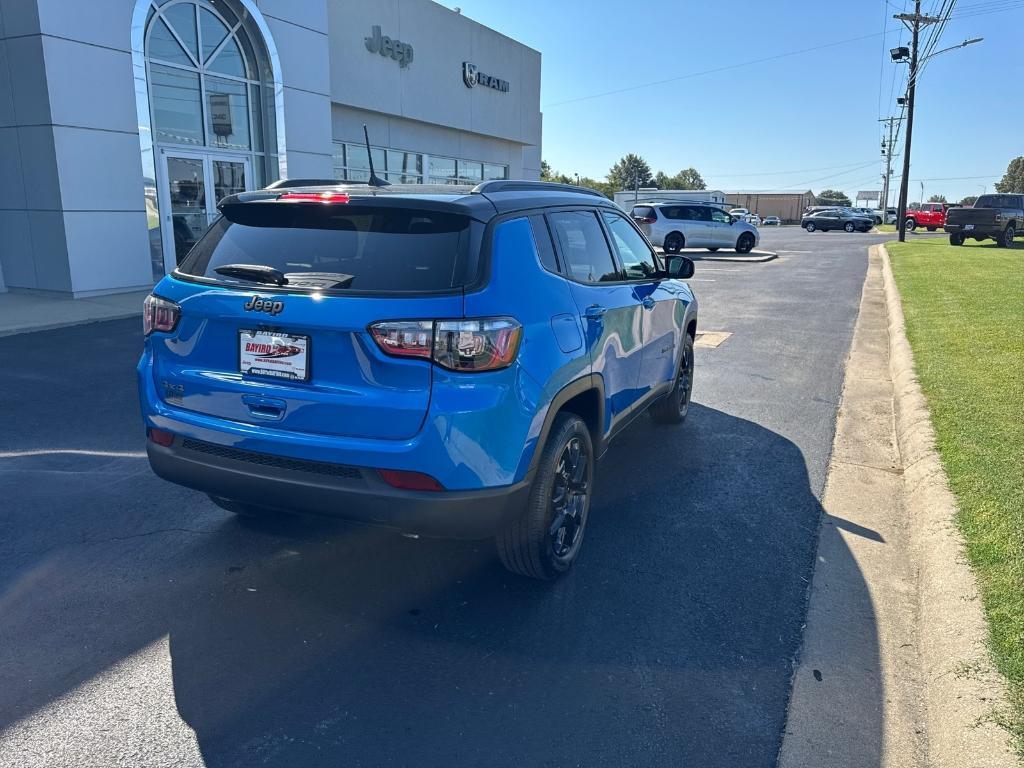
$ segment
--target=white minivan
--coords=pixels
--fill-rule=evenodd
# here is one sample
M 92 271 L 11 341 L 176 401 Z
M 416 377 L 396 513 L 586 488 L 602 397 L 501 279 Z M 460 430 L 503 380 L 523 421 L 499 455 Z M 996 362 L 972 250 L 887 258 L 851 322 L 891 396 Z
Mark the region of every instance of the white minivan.
M 745 221 L 738 220 L 719 207 L 698 202 L 675 203 L 671 202 L 652 203 L 634 205 L 631 215 L 653 245 L 662 247 L 666 253 L 675 253 L 684 248 L 704 248 L 713 252 L 722 248 L 735 249 L 736 253 L 746 254 L 759 244 L 759 230 Z

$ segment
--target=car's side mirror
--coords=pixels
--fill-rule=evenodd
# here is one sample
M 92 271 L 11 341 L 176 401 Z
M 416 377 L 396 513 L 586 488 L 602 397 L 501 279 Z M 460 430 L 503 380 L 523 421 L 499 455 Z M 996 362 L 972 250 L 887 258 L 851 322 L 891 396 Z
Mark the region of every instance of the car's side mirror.
M 688 279 L 693 276 L 695 269 L 694 262 L 689 258 L 681 256 L 673 256 L 668 261 L 667 274 L 670 279 Z

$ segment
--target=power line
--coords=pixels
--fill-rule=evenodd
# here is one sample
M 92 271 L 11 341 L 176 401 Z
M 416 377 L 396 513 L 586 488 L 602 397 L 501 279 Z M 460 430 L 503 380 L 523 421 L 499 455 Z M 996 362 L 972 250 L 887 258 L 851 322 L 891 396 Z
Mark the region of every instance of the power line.
M 804 173 L 847 168 L 860 164 L 864 161 L 858 161 L 854 163 L 807 169 L 797 169 L 785 171 L 781 171 L 750 173 L 745 172 L 735 173 L 708 173 L 704 175 L 711 177 L 768 176 L 787 175 L 799 173 Z
M 648 81 L 638 85 L 624 87 L 550 103 L 544 105 L 543 109 L 599 98 L 606 96 L 647 88 L 697 77 L 736 69 L 744 67 L 808 53 L 886 35 L 886 32 L 859 36 L 811 47 L 787 52 L 710 69 L 693 72 L 678 76 L 655 81 Z

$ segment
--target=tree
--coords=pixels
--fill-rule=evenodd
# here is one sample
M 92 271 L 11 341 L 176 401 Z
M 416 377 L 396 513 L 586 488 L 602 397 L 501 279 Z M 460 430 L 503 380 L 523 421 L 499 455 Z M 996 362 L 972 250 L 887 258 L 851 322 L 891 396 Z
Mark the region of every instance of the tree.
M 929 198 L 928 202 L 935 203 L 948 203 L 947 199 L 944 195 L 938 194 L 934 194 Z
M 541 161 L 540 181 L 554 182 L 566 184 L 575 184 L 575 180 L 571 177 L 558 171 L 552 169 L 549 163 L 543 160 Z
M 615 190 L 611 184 L 587 177 L 581 177 L 579 181 L 580 186 L 596 190 L 610 199 L 614 199 L 613 195 Z
M 1009 163 L 1007 170 L 1001 181 L 995 184 L 995 191 L 1002 193 L 1024 193 L 1024 156 L 1016 158 Z
M 540 180 L 547 181 L 551 180 L 552 174 L 552 170 L 550 164 L 546 161 L 542 159 L 541 163 L 540 174 Z
M 843 207 L 847 207 L 851 206 L 851 201 L 843 192 L 838 190 L 829 189 L 822 191 L 817 197 L 818 204 L 827 205 L 834 205 Z
M 616 190 L 625 190 L 632 189 L 636 186 L 643 187 L 651 186 L 653 179 L 649 165 L 640 157 L 630 152 L 611 167 L 607 175 L 607 182 Z
M 675 175 L 671 177 L 660 171 L 655 175 L 654 182 L 659 189 L 698 190 L 706 190 L 706 184 L 697 170 L 691 167 L 680 171 Z
M 972 207 L 978 199 L 977 196 L 970 195 L 964 198 L 960 201 L 959 205 L 966 207 Z

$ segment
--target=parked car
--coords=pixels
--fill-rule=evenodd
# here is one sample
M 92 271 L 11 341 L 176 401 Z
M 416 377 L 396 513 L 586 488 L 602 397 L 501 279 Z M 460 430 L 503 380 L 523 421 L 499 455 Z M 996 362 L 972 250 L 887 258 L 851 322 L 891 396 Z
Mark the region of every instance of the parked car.
M 763 224 L 765 226 L 780 226 L 782 222 L 778 216 L 769 216 L 764 219 Z
M 741 207 L 729 209 L 729 214 L 739 220 L 745 221 L 747 217 L 750 213 L 749 209 Z
M 852 208 L 851 210 L 855 212 L 871 218 L 876 225 L 884 222 L 880 210 L 862 207 L 858 208 Z
M 913 231 L 918 227 L 925 227 L 930 233 L 943 228 L 946 222 L 946 211 L 949 205 L 942 203 L 924 203 L 907 211 L 904 221 L 904 227 L 909 231 Z
M 898 217 L 898 212 L 896 208 L 886 208 L 885 215 L 885 224 L 896 224 Z
M 950 244 L 957 246 L 963 245 L 966 238 L 971 237 L 978 241 L 991 238 L 1001 247 L 1012 247 L 1014 238 L 1020 234 L 1024 234 L 1024 194 L 987 194 L 979 197 L 973 207 L 957 207 L 948 211 L 944 228 L 949 235 Z
M 803 216 L 805 217 L 824 211 L 838 210 L 839 206 L 828 205 L 829 206 L 809 206 L 804 209 Z
M 666 253 L 677 253 L 683 248 L 705 248 L 713 252 L 723 248 L 732 248 L 742 255 L 749 252 L 759 244 L 759 233 L 756 227 L 737 219 L 733 215 L 714 205 L 694 202 L 682 204 L 672 203 L 651 203 L 634 206 L 631 215 L 644 233 L 654 245 L 662 247 Z
M 762 223 L 761 217 L 756 213 L 749 213 L 746 218 L 746 222 L 756 227 L 760 226 Z
M 546 580 L 564 573 L 578 557 L 590 510 L 597 464 L 612 438 L 644 410 L 660 423 L 678 424 L 687 417 L 693 380 L 697 302 L 685 279 L 693 275 L 693 261 L 676 255 L 665 264 L 628 216 L 597 192 L 568 185 L 493 180 L 470 187 L 339 186 L 255 191 L 225 197 L 218 206 L 221 214 L 173 274 L 164 277 L 144 303 L 144 347 L 137 371 L 150 466 L 163 479 L 207 493 L 217 505 L 244 518 L 294 511 L 337 516 L 415 534 L 476 539 L 494 537 L 502 563 L 513 572 Z
M 834 209 L 817 212 L 805 217 L 801 220 L 801 225 L 808 232 L 836 230 L 841 229 L 851 233 L 855 231 L 866 232 L 871 230 L 874 225 L 873 220 L 867 217 L 848 210 L 838 209 Z

